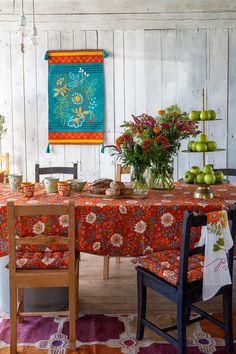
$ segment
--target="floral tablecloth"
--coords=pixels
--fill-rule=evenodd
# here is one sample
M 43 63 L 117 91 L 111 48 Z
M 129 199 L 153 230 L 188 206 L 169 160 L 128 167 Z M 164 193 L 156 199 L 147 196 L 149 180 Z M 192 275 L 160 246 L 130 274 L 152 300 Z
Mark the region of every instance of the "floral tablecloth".
M 7 184 L 0 184 L 0 256 L 7 255 L 7 222 L 6 203 L 8 199 L 14 199 L 16 204 L 59 204 L 66 203 L 70 200 L 74 200 L 76 205 L 76 246 L 79 251 L 100 255 L 121 256 L 139 256 L 149 252 L 179 247 L 180 243 L 183 213 L 186 209 L 198 212 L 207 212 L 229 207 L 236 199 L 236 186 L 228 184 L 217 185 L 212 187 L 215 195 L 215 199 L 206 201 L 193 198 L 193 193 L 196 188 L 195 186 L 176 183 L 174 189 L 169 191 L 149 191 L 147 199 L 125 199 L 91 198 L 75 193 L 67 197 L 62 197 L 57 194 L 47 194 L 40 184 L 36 185 L 36 190 L 34 198 L 27 198 L 17 191 L 12 192 Z M 44 216 L 39 218 L 21 218 L 21 222 L 17 222 L 17 233 L 22 236 L 33 235 L 66 234 L 68 223 L 67 215 L 56 218 L 49 218 Z M 200 233 L 196 230 L 193 235 L 193 242 L 197 241 Z M 54 246 L 53 250 L 57 250 L 57 245 Z

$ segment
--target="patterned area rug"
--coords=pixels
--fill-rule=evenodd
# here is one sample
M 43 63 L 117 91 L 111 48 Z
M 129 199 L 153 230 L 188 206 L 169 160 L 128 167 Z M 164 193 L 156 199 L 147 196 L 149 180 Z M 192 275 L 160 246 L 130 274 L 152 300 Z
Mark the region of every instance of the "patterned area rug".
M 77 352 L 81 354 L 139 354 L 175 354 L 177 351 L 171 346 L 167 344 L 162 339 L 146 329 L 145 332 L 145 339 L 139 342 L 135 340 L 136 322 L 136 317 L 131 315 L 127 316 L 121 315 L 82 315 L 77 323 Z M 68 347 L 68 323 L 66 318 L 57 318 L 36 317 L 32 318 L 26 318 L 24 323 L 18 325 L 18 353 L 31 354 L 63 354 L 67 353 Z M 211 353 L 225 353 L 223 332 L 206 321 L 189 326 L 187 332 L 188 354 Z M 9 354 L 9 319 L 0 318 L 0 354 Z M 162 326 L 169 325 L 175 323 L 175 317 L 170 315 L 160 315 L 156 316 L 148 316 L 150 320 Z M 234 350 L 236 354 L 236 341 Z M 234 337 L 236 340 L 236 332 Z M 236 315 L 234 320 L 236 321 Z

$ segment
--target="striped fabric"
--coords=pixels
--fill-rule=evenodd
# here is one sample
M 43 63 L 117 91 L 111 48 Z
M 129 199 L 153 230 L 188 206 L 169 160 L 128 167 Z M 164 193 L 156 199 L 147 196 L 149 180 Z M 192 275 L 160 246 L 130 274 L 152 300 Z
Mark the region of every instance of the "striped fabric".
M 47 51 L 45 58 L 48 62 L 48 100 L 49 106 L 48 143 L 51 144 L 99 144 L 103 142 L 104 130 L 104 90 L 103 59 L 107 57 L 107 53 L 101 50 L 83 50 L 79 51 Z

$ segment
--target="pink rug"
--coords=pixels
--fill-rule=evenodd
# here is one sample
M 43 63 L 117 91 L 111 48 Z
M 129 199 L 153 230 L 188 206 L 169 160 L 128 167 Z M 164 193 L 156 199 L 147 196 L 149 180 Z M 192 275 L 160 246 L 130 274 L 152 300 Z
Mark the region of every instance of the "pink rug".
M 80 317 L 77 323 L 77 351 L 81 354 L 153 354 L 174 354 L 178 352 L 163 340 L 151 332 L 146 329 L 144 340 L 140 341 L 136 341 L 135 337 L 136 325 L 136 316 L 110 315 L 85 315 Z M 68 346 L 68 323 L 66 318 L 56 318 L 36 317 L 34 318 L 26 318 L 24 323 L 18 324 L 18 353 L 31 354 L 66 354 Z M 188 339 L 187 341 L 188 347 L 187 353 L 191 354 L 210 353 L 225 353 L 223 332 L 206 321 L 188 327 L 187 333 Z M 9 320 L 0 318 L 0 354 L 9 354 Z M 171 325 L 175 320 L 174 316 L 166 315 L 160 315 L 158 316 L 149 316 L 150 320 L 161 325 Z M 235 345 L 235 354 L 236 352 L 236 343 Z

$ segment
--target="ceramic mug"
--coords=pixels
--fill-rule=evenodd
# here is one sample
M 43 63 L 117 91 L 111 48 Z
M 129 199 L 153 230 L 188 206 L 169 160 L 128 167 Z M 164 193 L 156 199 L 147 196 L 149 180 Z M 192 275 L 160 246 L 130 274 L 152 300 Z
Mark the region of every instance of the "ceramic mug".
M 18 191 L 22 192 L 23 193 L 25 197 L 32 197 L 34 194 L 34 185 L 35 187 L 34 183 L 28 182 L 23 182 L 19 188 L 18 186 Z
M 43 185 L 47 193 L 56 193 L 57 191 L 57 183 L 59 182 L 59 178 L 47 177 L 46 176 L 42 182 Z
M 17 190 L 20 186 L 22 182 L 23 175 L 21 174 L 9 174 L 8 178 L 9 182 L 10 189 L 13 190 Z
M 71 182 L 67 181 L 61 181 L 63 182 L 58 182 L 57 184 L 58 188 L 58 192 L 60 196 L 69 196 L 70 194 L 71 186 Z
M 85 185 L 86 185 L 86 181 L 81 179 L 70 179 L 72 180 L 68 180 L 68 182 L 71 182 L 71 190 L 75 192 L 81 192 Z

